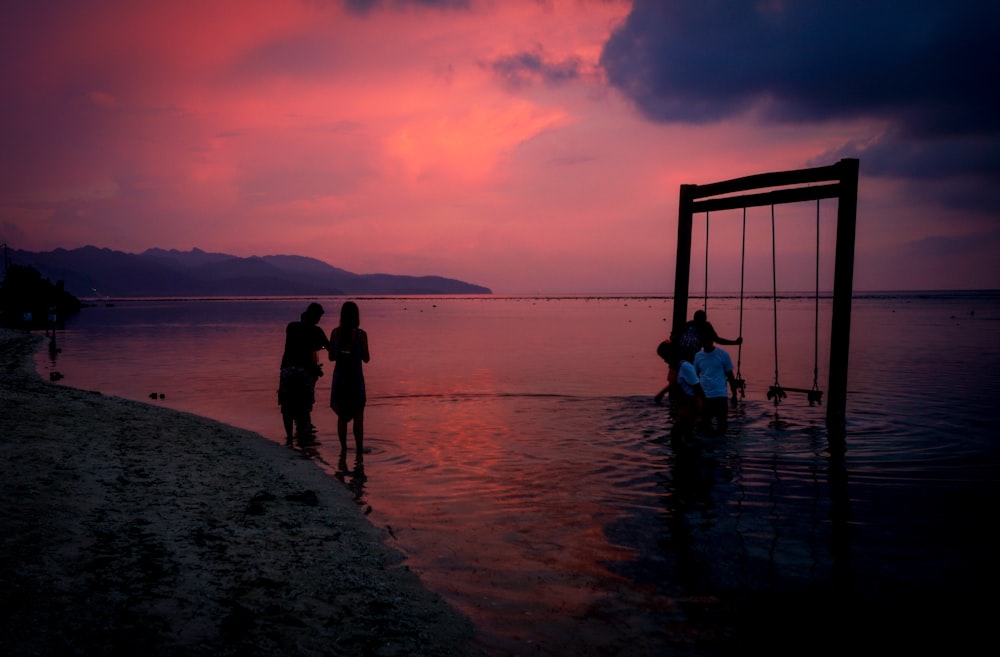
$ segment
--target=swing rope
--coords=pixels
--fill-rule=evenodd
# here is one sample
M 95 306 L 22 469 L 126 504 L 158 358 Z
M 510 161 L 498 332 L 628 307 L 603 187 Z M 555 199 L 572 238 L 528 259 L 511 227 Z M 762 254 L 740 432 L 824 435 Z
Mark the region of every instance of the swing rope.
M 741 259 L 741 272 L 740 295 L 739 312 L 738 331 L 737 335 L 742 336 L 744 292 L 745 257 L 746 227 L 746 209 L 744 206 L 742 222 Z M 737 352 L 737 361 L 736 374 L 737 388 L 742 398 L 745 398 L 745 382 L 742 377 L 741 370 L 742 342 L 738 347 Z
M 705 217 L 705 254 L 704 277 L 704 286 L 703 309 L 707 315 L 707 307 L 708 291 L 709 287 L 708 283 L 709 249 L 709 214 L 706 210 Z
M 816 199 L 816 260 L 815 283 L 815 307 L 814 330 L 814 370 L 813 391 L 818 392 L 818 338 L 819 316 L 819 301 L 820 253 L 820 200 Z M 810 405 L 812 405 L 814 396 L 810 395 Z
M 772 294 L 774 337 L 775 381 L 767 397 L 773 397 L 775 406 L 779 404 L 781 398 L 786 396 L 779 382 L 778 351 L 777 299 L 776 276 L 776 249 L 775 226 L 775 217 L 774 206 L 772 203 L 771 208 L 772 255 Z

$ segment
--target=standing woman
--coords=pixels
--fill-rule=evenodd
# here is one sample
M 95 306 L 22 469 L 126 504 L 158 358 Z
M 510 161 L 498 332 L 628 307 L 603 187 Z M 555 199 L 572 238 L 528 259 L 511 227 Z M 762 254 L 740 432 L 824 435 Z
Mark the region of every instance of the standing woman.
M 359 327 L 360 321 L 359 308 L 354 301 L 347 301 L 342 305 L 339 326 L 332 331 L 330 342 L 329 357 L 335 364 L 332 378 L 331 407 L 338 417 L 338 435 L 343 455 L 347 448 L 347 424 L 353 420 L 353 431 L 356 447 L 356 461 L 363 461 L 364 410 L 366 403 L 366 390 L 362 364 L 370 361 L 368 338 L 366 332 Z

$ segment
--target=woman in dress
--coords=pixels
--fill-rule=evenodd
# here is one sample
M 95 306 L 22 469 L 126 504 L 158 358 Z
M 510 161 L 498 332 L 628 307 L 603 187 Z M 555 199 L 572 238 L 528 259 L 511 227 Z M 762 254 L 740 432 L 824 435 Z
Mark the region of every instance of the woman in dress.
M 333 330 L 330 340 L 329 357 L 335 364 L 332 378 L 331 399 L 331 407 L 337 416 L 338 435 L 342 453 L 346 452 L 348 423 L 353 421 L 353 432 L 356 448 L 356 458 L 359 462 L 363 459 L 364 413 L 366 402 L 366 389 L 362 364 L 370 361 L 368 337 L 365 331 L 360 328 L 360 317 L 358 305 L 352 301 L 347 301 L 342 305 L 339 326 Z

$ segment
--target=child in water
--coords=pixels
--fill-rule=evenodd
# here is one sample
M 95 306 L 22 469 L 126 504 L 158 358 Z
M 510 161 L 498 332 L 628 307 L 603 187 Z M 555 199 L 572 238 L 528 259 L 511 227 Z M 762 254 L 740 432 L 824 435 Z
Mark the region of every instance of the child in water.
M 682 348 L 679 344 L 666 340 L 657 347 L 657 354 L 669 365 L 667 385 L 657 393 L 653 400 L 658 404 L 662 403 L 663 398 L 668 395 L 671 403 L 671 414 L 674 420 L 672 436 L 683 438 L 692 435 L 698 418 L 701 413 L 704 395 L 698 376 L 693 364 L 694 354 L 691 350 Z

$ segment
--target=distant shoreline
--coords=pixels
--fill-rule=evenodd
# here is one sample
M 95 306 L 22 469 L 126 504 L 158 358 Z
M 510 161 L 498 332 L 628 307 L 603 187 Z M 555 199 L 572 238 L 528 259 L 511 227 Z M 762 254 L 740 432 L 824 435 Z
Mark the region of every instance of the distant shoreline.
M 532 300 L 585 299 L 632 299 L 673 300 L 673 294 L 655 293 L 550 293 L 492 294 L 410 294 L 316 295 L 196 295 L 188 296 L 180 295 L 120 297 L 80 297 L 81 302 L 90 305 L 102 305 L 107 302 L 167 301 L 266 301 L 332 299 L 373 300 L 433 300 L 466 299 L 513 300 L 520 299 Z M 966 290 L 867 291 L 855 291 L 851 299 L 890 299 L 911 298 L 920 299 L 987 298 L 1000 298 L 1000 289 L 974 289 Z M 798 291 L 794 292 L 780 292 L 776 295 L 778 299 L 815 298 L 815 292 Z M 774 295 L 770 292 L 754 291 L 741 294 L 744 299 L 770 299 Z M 721 292 L 708 294 L 709 299 L 737 299 L 741 297 L 740 292 Z M 818 296 L 822 299 L 832 299 L 833 291 L 821 291 Z M 688 299 L 703 299 L 704 294 L 691 294 Z

